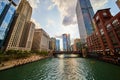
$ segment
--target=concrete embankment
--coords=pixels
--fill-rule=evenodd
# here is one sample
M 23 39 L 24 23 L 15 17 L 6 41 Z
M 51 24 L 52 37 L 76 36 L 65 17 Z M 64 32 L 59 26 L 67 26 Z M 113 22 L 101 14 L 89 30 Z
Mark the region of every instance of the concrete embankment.
M 26 58 L 13 60 L 7 61 L 6 62 L 2 62 L 0 65 L 0 71 L 4 70 L 18 66 L 22 65 L 36 61 L 43 59 L 48 58 L 48 56 L 41 56 L 37 55 L 33 55 L 31 56 Z

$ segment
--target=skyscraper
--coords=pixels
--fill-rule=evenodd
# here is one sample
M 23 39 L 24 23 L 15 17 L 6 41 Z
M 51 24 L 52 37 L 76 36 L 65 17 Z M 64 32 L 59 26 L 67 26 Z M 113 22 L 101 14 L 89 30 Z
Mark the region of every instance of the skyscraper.
M 35 28 L 35 24 L 33 22 L 29 21 L 28 21 L 25 26 L 23 30 L 22 35 L 20 41 L 19 46 L 21 49 L 22 50 L 26 50 L 30 51 L 31 49 L 33 40 Z
M 67 35 L 65 34 L 62 35 L 63 39 L 63 51 L 67 51 Z
M 19 3 L 20 0 L 4 0 L 0 1 L 0 49 L 3 48 L 5 40 L 10 28 L 11 23 L 13 19 L 16 8 L 16 7 Z
M 76 11 L 78 24 L 80 36 L 81 42 L 85 42 L 87 35 L 89 35 L 93 32 L 93 28 L 92 19 L 94 15 L 93 9 L 91 5 L 90 0 L 78 0 L 77 2 Z
M 67 43 L 68 51 L 71 51 L 71 43 L 70 38 L 70 34 L 67 34 Z
M 13 49 L 19 49 L 20 46 L 21 48 L 20 41 L 21 41 L 23 37 L 22 37 L 24 32 L 24 28 L 25 28 L 28 21 L 30 21 L 30 20 L 32 13 L 32 8 L 27 0 L 21 0 L 21 1 L 16 11 L 15 18 L 12 25 L 13 29 L 12 30 L 11 35 L 8 42 L 6 50 Z
M 56 42 L 56 51 L 60 51 L 60 40 L 57 39 Z
M 63 39 L 63 50 L 66 51 L 70 51 L 71 50 L 70 43 L 70 34 L 64 34 L 62 35 Z

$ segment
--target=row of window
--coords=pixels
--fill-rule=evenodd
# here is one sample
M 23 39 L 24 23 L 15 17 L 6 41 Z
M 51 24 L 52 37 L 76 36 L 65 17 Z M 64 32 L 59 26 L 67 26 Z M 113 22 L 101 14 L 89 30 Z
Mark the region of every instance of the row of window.
M 107 17 L 108 16 L 106 12 L 104 12 L 102 13 L 103 17 Z M 99 20 L 99 16 L 96 16 L 96 21 L 98 21 Z
M 0 44 L 4 44 L 3 43 L 4 39 L 5 39 L 7 34 L 9 30 L 10 25 L 13 19 L 14 14 L 15 10 L 15 6 L 14 6 L 11 4 L 10 4 L 8 0 L 4 0 L 0 1 L 0 19 L 1 19 L 0 22 L 1 20 L 0 25 L 0 40 L 3 42 L 0 42 Z M 6 13 L 5 11 L 6 9 Z M 1 17 L 2 17 L 3 18 L 1 18 Z M 3 45 L 0 45 L 1 46 Z

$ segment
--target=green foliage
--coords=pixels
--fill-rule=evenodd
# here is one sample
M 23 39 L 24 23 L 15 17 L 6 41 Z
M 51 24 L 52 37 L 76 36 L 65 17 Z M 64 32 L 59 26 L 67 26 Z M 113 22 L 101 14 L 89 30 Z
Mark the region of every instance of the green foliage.
M 9 56 L 8 55 L 0 54 L 0 63 L 4 61 L 6 61 L 10 60 Z
M 77 42 L 79 43 L 76 43 L 76 45 L 79 51 L 80 50 L 81 50 L 83 46 L 81 42 Z
M 1 50 L 0 53 L 0 63 L 4 61 L 13 60 L 14 59 L 18 59 L 25 58 L 30 56 L 34 53 L 41 56 L 47 56 L 48 54 L 48 52 L 46 51 L 41 51 L 35 50 L 37 51 L 30 51 L 29 53 L 29 51 L 15 50 L 9 50 L 3 53 L 2 52 Z M 1 55 L 1 53 L 2 53 L 2 54 Z
M 41 51 L 41 54 L 45 56 L 49 55 L 48 54 L 48 52 L 46 51 Z
M 2 54 L 3 53 L 0 49 L 0 54 Z
M 10 50 L 6 51 L 4 54 L 0 54 L 0 63 L 4 61 L 6 61 L 16 59 L 25 58 L 30 56 L 31 54 L 31 53 L 27 51 L 15 50 Z
M 44 56 L 48 56 L 48 52 L 46 51 L 45 51 L 33 50 L 35 51 L 31 51 L 31 52 L 36 54 L 39 55 Z

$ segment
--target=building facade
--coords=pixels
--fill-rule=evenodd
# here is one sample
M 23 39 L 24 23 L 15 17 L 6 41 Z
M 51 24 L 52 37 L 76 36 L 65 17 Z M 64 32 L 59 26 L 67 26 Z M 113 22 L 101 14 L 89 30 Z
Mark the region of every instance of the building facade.
M 67 43 L 68 51 L 71 51 L 71 43 L 70 38 L 70 34 L 67 34 Z
M 17 0 L 3 0 L 1 1 L 0 2 L 0 49 L 3 49 L 5 45 L 4 44 L 8 33 L 12 22 L 13 20 L 14 14 L 15 16 L 16 7 L 19 3 L 20 0 L 15 1 Z
M 90 0 L 78 0 L 77 2 L 76 11 L 78 24 L 80 37 L 82 43 L 86 42 L 87 35 L 88 35 L 92 34 L 93 30 L 93 26 L 92 19 L 94 15 L 93 9 L 91 5 Z
M 120 10 L 120 0 L 117 0 L 116 3 Z
M 63 39 L 63 50 L 66 51 L 70 51 L 71 49 L 70 43 L 71 45 L 70 40 L 70 34 L 64 34 L 62 35 Z
M 98 53 L 102 53 L 104 55 L 116 55 L 120 54 L 120 12 L 114 16 L 112 16 L 110 12 L 110 8 L 109 8 L 107 9 L 98 10 L 94 16 L 94 20 L 96 25 L 96 32 L 94 32 L 91 36 L 90 35 L 87 39 L 88 46 L 91 51 L 94 52 L 92 51 L 97 51 Z
M 45 51 L 50 51 L 50 44 L 49 46 L 50 42 L 50 38 L 48 34 L 42 29 L 35 29 L 34 38 L 33 39 L 32 50 Z
M 92 35 L 91 33 L 91 35 L 87 37 L 87 42 L 88 52 L 97 52 L 102 54 L 102 49 L 100 41 L 98 36 L 98 32 L 96 30 L 95 33 L 94 31 Z
M 80 44 L 80 39 L 75 39 L 74 42 L 73 47 L 73 51 L 78 51 L 79 50 L 78 45 L 79 42 Z
M 54 51 L 56 50 L 56 38 L 53 38 L 52 36 L 51 41 L 51 50 Z
M 32 13 L 32 8 L 27 0 L 21 0 L 21 1 L 16 11 L 15 18 L 12 24 L 12 27 L 8 42 L 6 49 L 7 50 L 13 49 L 17 50 L 20 49 L 21 45 L 20 41 L 21 41 L 24 35 L 23 36 L 24 31 L 24 27 L 25 28 L 27 23 L 29 22 L 27 21 L 30 21 Z
M 56 42 L 56 51 L 60 51 L 60 40 L 57 39 Z
M 22 34 L 19 45 L 20 50 L 26 50 L 30 51 L 32 46 L 33 39 L 35 28 L 35 24 L 33 22 L 29 21 L 28 21 L 25 26 L 23 30 Z

